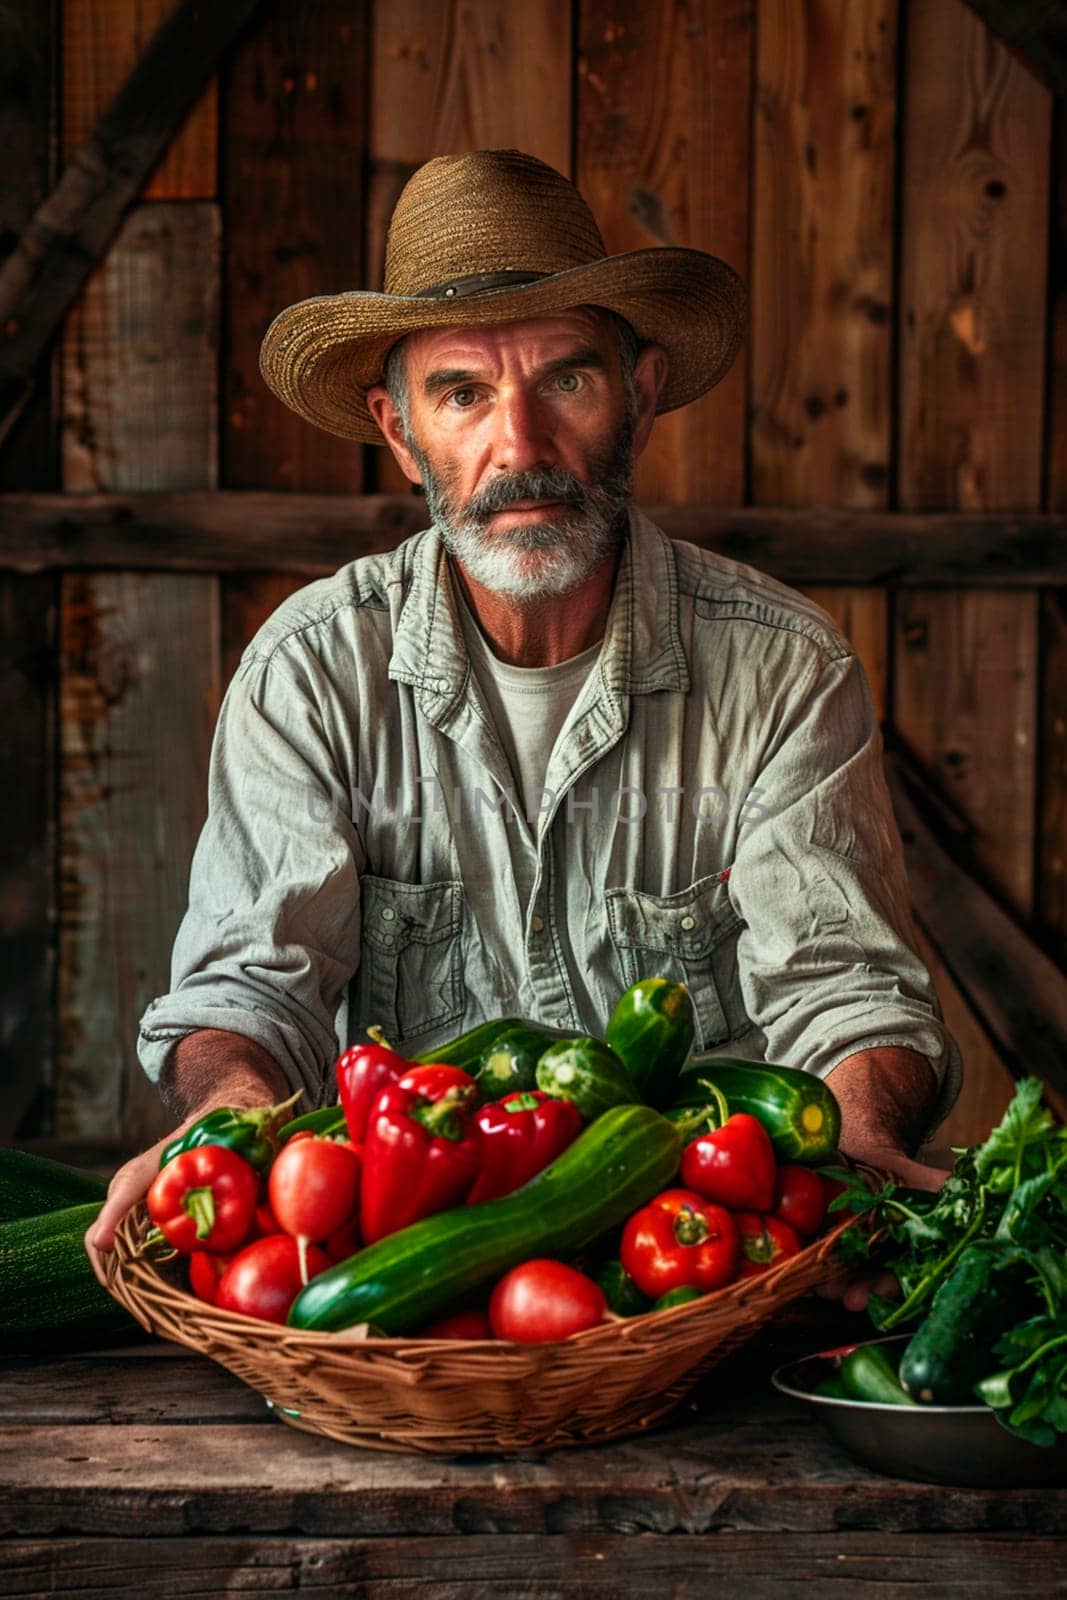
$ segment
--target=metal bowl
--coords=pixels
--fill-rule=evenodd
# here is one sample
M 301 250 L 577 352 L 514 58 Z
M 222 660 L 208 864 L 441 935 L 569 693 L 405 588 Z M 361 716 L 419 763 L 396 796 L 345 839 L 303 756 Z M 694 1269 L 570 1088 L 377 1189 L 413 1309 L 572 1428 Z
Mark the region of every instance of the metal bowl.
M 788 1363 L 776 1369 L 771 1380 L 779 1391 L 815 1409 L 834 1439 L 859 1462 L 881 1474 L 938 1484 L 982 1488 L 1016 1487 L 1067 1482 L 1067 1436 L 1059 1436 L 1055 1445 L 1045 1448 L 1020 1439 L 999 1425 L 992 1410 L 984 1405 L 910 1407 L 833 1398 L 813 1392 L 818 1384 L 839 1367 L 842 1359 L 858 1345 L 848 1345 Z M 905 1343 L 910 1334 L 865 1342 L 871 1345 Z

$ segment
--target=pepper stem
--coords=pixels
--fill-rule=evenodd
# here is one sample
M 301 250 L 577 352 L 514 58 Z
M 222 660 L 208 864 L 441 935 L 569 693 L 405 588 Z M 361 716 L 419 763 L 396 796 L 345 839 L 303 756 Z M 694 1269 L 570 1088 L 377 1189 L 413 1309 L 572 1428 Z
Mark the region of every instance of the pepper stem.
M 698 1082 L 702 1088 L 706 1089 L 714 1102 L 719 1121 L 718 1126 L 723 1126 L 728 1119 L 730 1114 L 728 1102 L 722 1091 L 711 1080 L 700 1078 Z
M 386 1037 L 380 1025 L 370 1025 L 365 1030 L 366 1034 L 377 1044 L 382 1047 L 397 1053 L 394 1047 Z
M 683 1205 L 676 1216 L 673 1230 L 676 1241 L 682 1246 L 694 1246 L 704 1243 L 708 1236 L 709 1230 L 706 1221 L 689 1205 Z
M 182 1199 L 182 1209 L 196 1222 L 196 1236 L 198 1240 L 206 1240 L 215 1226 L 216 1214 L 213 1191 L 209 1185 L 187 1190 Z
M 432 1135 L 442 1137 L 452 1142 L 458 1142 L 465 1134 L 465 1121 L 462 1113 L 477 1092 L 473 1085 L 469 1088 L 457 1085 L 449 1090 L 435 1102 L 429 1101 L 413 1106 L 408 1114 Z

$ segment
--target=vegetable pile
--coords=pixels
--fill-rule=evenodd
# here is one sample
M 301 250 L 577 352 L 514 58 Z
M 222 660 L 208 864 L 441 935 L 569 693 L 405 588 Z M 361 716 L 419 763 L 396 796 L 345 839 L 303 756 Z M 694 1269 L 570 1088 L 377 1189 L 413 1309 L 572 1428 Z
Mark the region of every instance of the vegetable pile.
M 813 1169 L 834 1150 L 839 1124 L 837 1104 L 822 1081 L 796 1069 L 712 1058 L 687 1063 L 694 1037 L 692 1004 L 686 986 L 648 977 L 623 993 L 603 1037 L 561 1038 L 513 1017 L 486 1023 L 421 1060 L 405 1060 L 374 1029 L 336 1062 L 339 1103 L 286 1121 L 292 1106 L 212 1113 L 169 1144 L 147 1199 L 155 1239 L 186 1255 L 192 1293 L 221 1308 L 298 1328 L 330 1332 L 364 1323 L 380 1334 L 543 1342 L 567 1337 L 604 1320 L 663 1310 L 764 1272 L 796 1254 L 826 1226 L 827 1205 L 840 1187 Z
M 960 1152 L 945 1186 L 933 1194 L 888 1184 L 872 1195 L 852 1173 L 835 1172 L 844 1188 L 830 1206 L 866 1214 L 870 1230 L 851 1229 L 842 1238 L 842 1253 L 856 1265 L 872 1257 L 889 1268 L 900 1283 L 902 1299 L 895 1304 L 872 1295 L 867 1308 L 878 1331 L 914 1329 L 895 1370 L 883 1347 L 854 1352 L 840 1367 L 844 1392 L 855 1398 L 905 1404 L 988 1404 L 1005 1429 L 1038 1445 L 1051 1446 L 1059 1433 L 1067 1433 L 1067 1128 L 1055 1124 L 1036 1078 L 1022 1079 L 1002 1120 L 983 1143 Z M 873 1389 L 863 1381 L 872 1360 L 881 1368 Z

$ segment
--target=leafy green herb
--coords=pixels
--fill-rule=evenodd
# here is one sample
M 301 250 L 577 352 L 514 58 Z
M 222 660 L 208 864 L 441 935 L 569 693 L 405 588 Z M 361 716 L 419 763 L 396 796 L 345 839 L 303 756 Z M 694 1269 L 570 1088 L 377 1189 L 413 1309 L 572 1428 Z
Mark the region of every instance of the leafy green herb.
M 1040 1080 L 1022 1079 L 1001 1121 L 982 1144 L 956 1153 L 952 1172 L 939 1192 L 915 1191 L 889 1182 L 873 1194 L 856 1174 L 840 1169 L 822 1169 L 846 1187 L 831 1203 L 830 1211 L 866 1214 L 868 1230 L 851 1229 L 842 1237 L 841 1252 L 849 1266 L 875 1259 L 895 1274 L 903 1297 L 896 1304 L 872 1295 L 867 1305 L 871 1319 L 881 1332 L 923 1320 L 935 1293 L 965 1249 L 976 1242 L 996 1252 L 1000 1263 L 1022 1273 L 1018 1323 L 989 1352 L 991 1367 L 998 1360 L 1003 1366 L 980 1380 L 975 1389 L 1006 1429 L 1038 1444 L 1050 1445 L 1058 1432 L 1067 1432 L 1067 1128 L 1057 1125 L 1043 1102 Z

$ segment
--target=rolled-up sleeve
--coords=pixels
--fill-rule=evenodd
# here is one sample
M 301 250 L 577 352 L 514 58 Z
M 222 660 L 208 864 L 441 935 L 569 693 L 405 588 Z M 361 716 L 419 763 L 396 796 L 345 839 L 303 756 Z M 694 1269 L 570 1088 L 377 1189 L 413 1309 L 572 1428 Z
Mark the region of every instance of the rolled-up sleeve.
M 340 999 L 360 957 L 359 885 L 364 855 L 358 832 L 340 799 L 345 791 L 319 717 L 314 658 L 276 652 L 270 658 L 247 653 L 226 694 L 214 735 L 209 770 L 208 815 L 192 861 L 188 906 L 173 948 L 170 992 L 150 1002 L 141 1020 L 137 1054 L 149 1078 L 158 1082 L 177 1039 L 199 1029 L 221 1029 L 243 1035 L 269 1051 L 294 1089 L 305 1089 L 305 1105 L 319 1104 L 337 1048 L 335 1020 Z
M 729 882 L 731 898 L 745 925 L 738 942 L 739 975 L 747 1011 L 766 1036 L 766 1058 L 824 1075 L 853 1053 L 878 1046 L 905 1046 L 925 1055 L 937 1076 L 938 1096 L 927 1135 L 941 1122 L 959 1093 L 962 1071 L 959 1049 L 944 1023 L 930 974 L 917 954 L 903 854 L 884 775 L 881 736 L 861 662 L 852 653 L 831 659 L 820 652 L 809 664 L 785 725 L 777 731 L 758 779 L 754 818 L 742 831 Z

